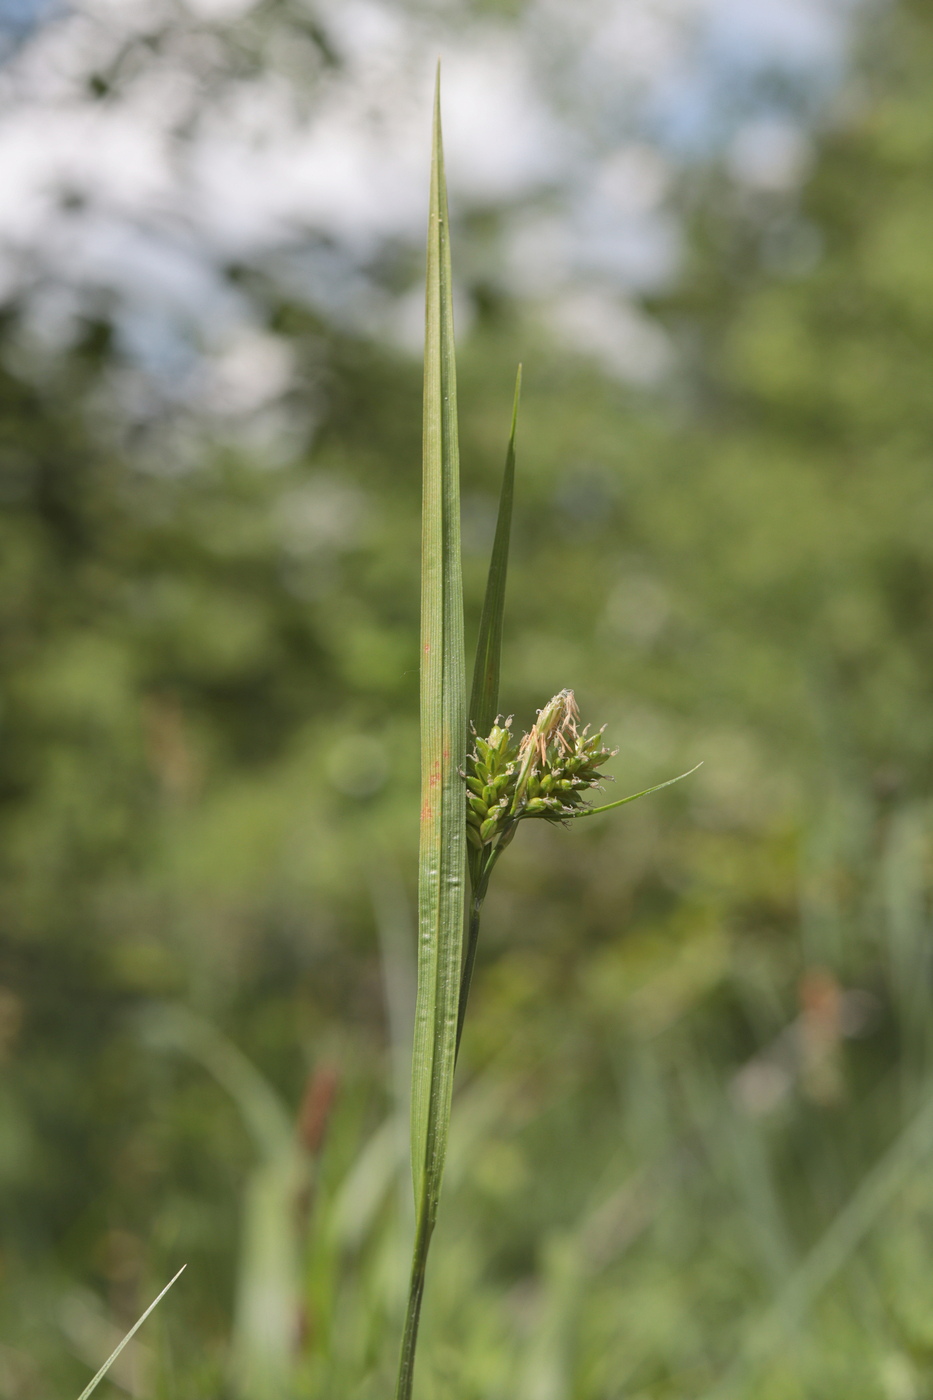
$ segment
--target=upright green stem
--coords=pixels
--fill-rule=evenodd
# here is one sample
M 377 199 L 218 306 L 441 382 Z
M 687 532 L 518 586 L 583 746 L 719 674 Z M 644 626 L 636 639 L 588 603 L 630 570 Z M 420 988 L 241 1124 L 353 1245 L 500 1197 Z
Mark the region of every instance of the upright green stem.
M 409 1295 L 403 1335 L 396 1395 L 396 1400 L 410 1400 L 413 1382 L 415 1359 L 428 1253 L 434 1222 L 428 1219 L 427 1212 L 422 1210 L 419 1214 L 416 1228 Z
M 479 932 L 482 907 L 485 895 L 485 887 L 481 893 L 473 893 L 471 897 L 466 951 L 461 979 L 458 1012 L 458 1019 L 456 1043 L 456 1052 L 458 1056 L 472 978 Z
M 436 1202 L 429 1199 L 418 1211 L 409 1293 L 401 1351 L 396 1400 L 410 1400 L 428 1253 L 436 1217 Z M 472 886 L 469 910 L 468 937 L 460 984 L 456 1046 L 458 1054 L 472 979 L 482 909 L 491 875 L 500 854 L 515 832 L 512 827 L 501 839 L 485 861 L 469 862 Z
M 412 1389 L 415 1359 L 429 1248 L 434 1226 L 430 1211 L 421 1209 L 417 1220 L 409 1292 L 401 1351 L 396 1400 L 410 1400 Z M 471 895 L 467 946 L 460 987 L 456 1048 L 458 1055 L 474 965 L 481 913 L 490 874 L 496 860 L 492 859 Z
M 396 1400 L 410 1400 L 428 1253 L 434 1224 L 427 1211 L 421 1211 L 417 1222 L 409 1293 L 403 1337 Z M 472 978 L 482 910 L 491 873 L 499 854 L 498 847 L 488 861 L 471 893 L 467 944 L 460 986 L 456 1048 L 458 1055 Z
M 491 874 L 502 852 L 511 840 L 516 829 L 514 824 L 504 832 L 493 851 L 482 865 L 482 853 L 477 853 L 477 862 L 470 861 L 471 890 L 470 907 L 466 949 L 461 978 L 458 1011 L 456 1050 L 458 1055 L 473 974 L 483 904 L 485 899 Z

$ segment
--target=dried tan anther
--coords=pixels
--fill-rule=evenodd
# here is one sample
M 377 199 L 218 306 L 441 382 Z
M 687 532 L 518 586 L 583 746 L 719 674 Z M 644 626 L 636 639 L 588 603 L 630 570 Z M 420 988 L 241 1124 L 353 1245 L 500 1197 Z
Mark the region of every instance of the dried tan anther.
M 576 739 L 576 722 L 580 716 L 572 689 L 564 689 L 552 698 L 538 713 L 536 721 L 529 732 L 523 737 L 519 751 L 519 757 L 523 762 L 533 749 L 539 763 L 542 767 L 546 764 L 548 747 L 553 739 L 569 751 L 571 744 L 567 738 Z

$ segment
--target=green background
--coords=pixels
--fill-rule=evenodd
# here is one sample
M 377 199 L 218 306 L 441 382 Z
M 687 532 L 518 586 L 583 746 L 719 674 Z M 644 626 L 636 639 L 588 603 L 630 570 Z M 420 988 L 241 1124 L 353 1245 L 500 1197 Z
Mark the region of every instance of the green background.
M 614 797 L 704 762 L 684 785 L 567 831 L 527 824 L 499 868 L 490 896 L 460 1074 L 449 1177 L 429 1277 L 419 1391 L 425 1399 L 604 1400 L 744 1396 L 911 1400 L 933 1395 L 933 1053 L 929 898 L 933 849 L 933 12 L 905 0 L 864 16 L 855 69 L 859 99 L 819 131 L 813 170 L 792 203 L 744 198 L 714 161 L 679 190 L 688 254 L 675 286 L 648 304 L 676 347 L 672 369 L 657 391 L 628 389 L 543 338 L 507 289 L 459 276 L 477 314 L 459 353 L 468 646 L 478 620 L 516 361 L 525 363 L 504 665 L 503 702 L 521 728 L 564 685 L 617 748 Z M 374 1397 L 390 1393 L 405 1273 L 404 1063 L 417 819 L 417 659 L 421 369 L 404 354 L 349 336 L 260 285 L 269 326 L 291 341 L 316 429 L 282 467 L 203 431 L 178 465 L 109 427 L 97 391 L 122 357 L 104 314 L 38 369 L 24 357 L 16 303 L 0 325 L 0 1056 L 0 1395 L 71 1395 L 176 1267 L 189 1265 L 117 1381 L 136 1395 Z M 263 1340 L 262 1297 L 293 1311 L 283 1345 Z M 798 257 L 800 229 L 819 234 L 817 255 Z

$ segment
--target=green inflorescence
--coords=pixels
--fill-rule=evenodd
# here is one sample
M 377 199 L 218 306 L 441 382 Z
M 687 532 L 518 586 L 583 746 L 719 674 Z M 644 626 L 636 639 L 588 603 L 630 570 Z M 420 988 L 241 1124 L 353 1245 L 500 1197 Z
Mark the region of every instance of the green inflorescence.
M 580 814 L 585 794 L 606 780 L 599 768 L 616 752 L 604 745 L 604 728 L 591 734 L 588 726 L 578 729 L 579 714 L 572 691 L 562 691 L 539 711 L 536 722 L 517 744 L 511 734 L 512 718 L 499 718 L 487 737 L 476 736 L 473 751 L 468 756 L 465 777 L 467 792 L 467 837 L 474 849 L 487 851 L 510 840 L 519 820 L 532 817 L 560 823 Z

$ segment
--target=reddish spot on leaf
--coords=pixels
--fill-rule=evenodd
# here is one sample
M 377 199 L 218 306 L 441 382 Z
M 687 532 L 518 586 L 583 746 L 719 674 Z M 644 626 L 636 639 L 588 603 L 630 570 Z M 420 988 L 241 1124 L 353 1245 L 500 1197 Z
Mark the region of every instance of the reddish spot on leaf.
M 429 655 L 431 648 L 429 642 L 425 642 L 423 649 L 425 655 Z
M 430 821 L 433 815 L 433 810 L 430 803 L 426 802 L 421 809 L 421 821 L 424 822 Z
M 435 759 L 429 777 L 429 786 L 433 788 L 438 786 L 440 782 L 440 761 Z

